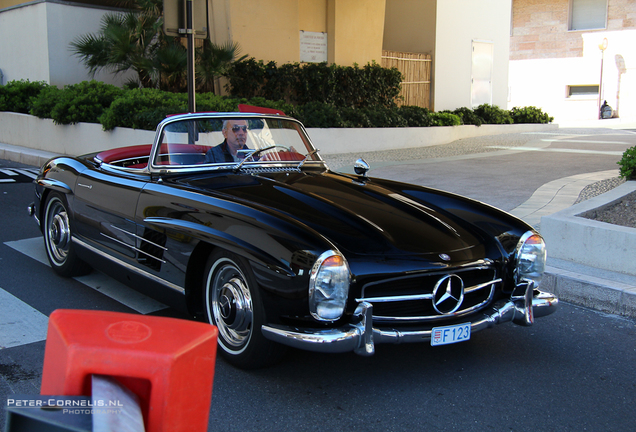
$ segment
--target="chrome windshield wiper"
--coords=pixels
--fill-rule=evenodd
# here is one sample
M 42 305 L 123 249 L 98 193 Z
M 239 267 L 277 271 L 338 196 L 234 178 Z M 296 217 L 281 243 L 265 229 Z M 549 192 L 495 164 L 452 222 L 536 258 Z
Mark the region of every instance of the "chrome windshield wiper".
M 299 170 L 308 159 L 319 151 L 318 149 L 314 149 L 306 155 L 305 156 L 300 162 L 297 167 Z
M 259 149 L 256 150 L 252 152 L 241 161 L 234 169 L 235 172 L 239 171 L 242 167 L 244 163 L 251 159 L 253 160 L 256 155 L 260 154 L 260 153 L 274 148 L 278 146 L 276 145 L 273 145 Z

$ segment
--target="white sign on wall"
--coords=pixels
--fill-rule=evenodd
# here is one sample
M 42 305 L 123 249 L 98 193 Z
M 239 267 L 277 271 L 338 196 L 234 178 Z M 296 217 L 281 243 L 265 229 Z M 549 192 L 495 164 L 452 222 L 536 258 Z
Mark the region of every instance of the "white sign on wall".
M 327 33 L 323 32 L 309 32 L 300 30 L 300 61 L 308 63 L 319 63 L 328 61 L 327 52 Z

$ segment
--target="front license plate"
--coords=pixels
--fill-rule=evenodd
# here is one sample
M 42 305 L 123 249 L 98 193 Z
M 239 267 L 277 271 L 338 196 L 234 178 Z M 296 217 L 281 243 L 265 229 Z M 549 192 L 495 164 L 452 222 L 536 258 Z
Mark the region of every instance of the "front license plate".
M 450 344 L 465 341 L 470 339 L 471 327 L 471 323 L 464 323 L 466 324 L 461 324 L 442 327 L 436 327 L 432 329 L 431 345 L 433 346 Z

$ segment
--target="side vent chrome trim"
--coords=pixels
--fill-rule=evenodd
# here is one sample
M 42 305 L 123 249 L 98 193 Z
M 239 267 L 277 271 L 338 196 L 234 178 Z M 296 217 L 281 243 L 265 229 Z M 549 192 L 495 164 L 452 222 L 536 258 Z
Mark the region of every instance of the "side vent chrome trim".
M 185 294 L 185 288 L 179 286 L 173 283 L 167 281 L 143 270 L 133 266 L 121 260 L 106 254 L 93 246 L 73 236 L 72 241 L 85 248 L 123 267 L 140 275 L 163 285 L 182 294 Z

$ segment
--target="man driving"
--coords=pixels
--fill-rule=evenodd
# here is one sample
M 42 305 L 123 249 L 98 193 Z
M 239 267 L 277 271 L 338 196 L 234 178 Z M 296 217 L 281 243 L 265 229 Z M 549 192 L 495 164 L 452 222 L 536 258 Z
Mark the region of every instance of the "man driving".
M 206 154 L 206 162 L 210 163 L 235 162 L 241 161 L 237 155 L 238 151 L 244 149 L 249 149 L 246 145 L 248 125 L 246 120 L 223 120 L 222 133 L 225 139 L 222 143 L 210 149 Z

